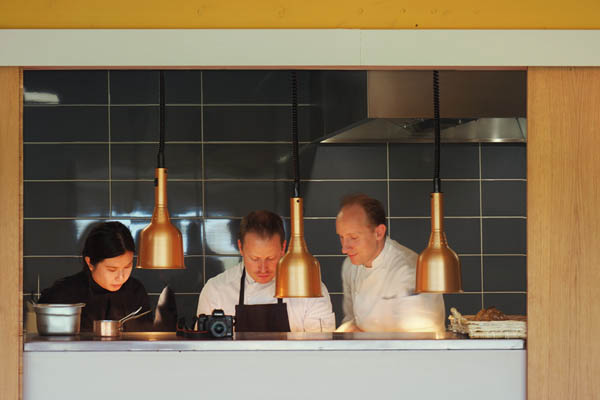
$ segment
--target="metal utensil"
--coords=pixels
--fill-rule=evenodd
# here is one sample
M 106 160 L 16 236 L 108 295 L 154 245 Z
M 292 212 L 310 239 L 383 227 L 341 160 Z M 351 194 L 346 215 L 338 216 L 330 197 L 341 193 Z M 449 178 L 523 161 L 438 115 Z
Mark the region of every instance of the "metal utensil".
M 119 320 L 95 320 L 93 323 L 93 329 L 95 336 L 108 337 L 116 337 L 120 336 L 122 329 L 123 324 L 128 321 L 141 317 L 151 312 L 150 309 L 142 313 L 136 315 L 136 313 L 140 311 L 142 307 Z
M 132 316 L 136 314 L 140 311 L 141 311 L 142 307 L 141 305 L 138 309 L 132 312 L 119 320 L 120 323 L 122 323 L 127 320 L 128 320 L 130 316 Z
M 66 304 L 33 304 L 36 315 L 36 322 L 39 335 L 75 335 L 79 334 L 80 329 L 81 311 L 86 303 Z

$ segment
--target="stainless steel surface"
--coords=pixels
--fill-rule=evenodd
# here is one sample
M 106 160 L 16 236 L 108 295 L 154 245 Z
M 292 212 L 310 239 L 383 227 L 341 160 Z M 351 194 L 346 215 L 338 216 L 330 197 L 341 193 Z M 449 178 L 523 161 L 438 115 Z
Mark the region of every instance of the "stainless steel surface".
M 464 336 L 449 332 L 439 333 L 277 333 L 236 333 L 233 340 L 220 339 L 194 340 L 180 338 L 170 332 L 143 332 L 129 333 L 125 332 L 116 338 L 99 338 L 87 333 L 83 333 L 75 337 L 46 336 L 26 335 L 24 348 L 26 352 L 38 351 L 42 352 L 61 351 L 98 351 L 102 352 L 119 351 L 295 351 L 333 351 L 340 350 L 361 351 L 384 350 L 514 350 L 525 349 L 525 341 L 520 339 L 469 339 Z
M 345 83 L 353 87 L 359 96 L 338 98 L 333 91 L 326 93 L 324 109 L 325 135 L 319 142 L 326 143 L 388 142 L 404 143 L 433 141 L 431 71 L 367 71 L 366 84 L 359 79 Z M 440 111 L 442 121 L 441 142 L 526 142 L 526 73 L 522 71 L 449 71 L 440 71 L 441 98 L 444 105 Z M 346 114 L 332 103 L 339 102 L 351 102 L 353 113 Z M 361 92 L 367 97 L 358 99 Z
M 35 304 L 34 308 L 36 315 L 37 330 L 40 335 L 75 335 L 79 334 L 80 328 L 81 311 L 86 303 L 77 303 L 75 304 Z
M 137 310 L 131 313 L 119 320 L 97 320 L 93 321 L 93 331 L 95 336 L 106 337 L 116 337 L 120 336 L 122 329 L 124 323 L 131 320 L 135 319 L 147 314 L 152 310 L 148 310 L 140 314 L 135 315 L 142 309 L 141 305 Z

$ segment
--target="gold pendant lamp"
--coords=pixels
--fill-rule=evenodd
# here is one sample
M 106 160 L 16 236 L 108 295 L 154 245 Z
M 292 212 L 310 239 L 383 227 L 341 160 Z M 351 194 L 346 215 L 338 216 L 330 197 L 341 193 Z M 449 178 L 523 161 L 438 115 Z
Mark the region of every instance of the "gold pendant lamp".
M 136 268 L 151 269 L 184 269 L 183 241 L 181 232 L 171 223 L 167 206 L 167 172 L 164 159 L 165 125 L 165 104 L 164 71 L 160 71 L 160 140 L 158 156 L 158 165 L 155 172 L 155 206 L 150 224 L 141 231 L 140 236 L 137 263 Z
M 428 246 L 419 256 L 417 261 L 416 282 L 416 293 L 458 293 L 462 292 L 460 260 L 457 255 L 448 245 L 443 226 L 443 194 L 441 190 L 441 185 L 439 169 L 440 159 L 440 124 L 439 101 L 439 84 L 438 71 L 433 71 L 434 118 L 435 140 L 434 144 L 435 152 L 434 190 L 431 194 L 431 232 Z
M 279 298 L 298 297 L 322 297 L 320 266 L 318 260 L 310 254 L 304 239 L 303 222 L 303 200 L 300 194 L 297 113 L 298 103 L 297 96 L 297 80 L 296 71 L 291 71 L 292 87 L 292 134 L 293 156 L 294 182 L 293 195 L 290 200 L 291 222 L 291 233 L 287 252 L 279 261 L 276 271 L 276 289 L 275 297 Z

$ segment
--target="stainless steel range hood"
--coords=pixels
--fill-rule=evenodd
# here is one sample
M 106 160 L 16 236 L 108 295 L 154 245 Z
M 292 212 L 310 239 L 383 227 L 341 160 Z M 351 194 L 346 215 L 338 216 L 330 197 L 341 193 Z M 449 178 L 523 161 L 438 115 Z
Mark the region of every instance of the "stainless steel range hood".
M 345 84 L 354 85 L 354 99 L 344 93 L 341 97 L 325 92 L 323 112 L 326 135 L 318 140 L 322 143 L 393 142 L 432 142 L 433 135 L 432 71 L 367 71 L 365 79 L 355 74 Z M 440 88 L 441 142 L 526 142 L 526 71 L 440 71 Z M 342 118 L 339 114 L 344 106 L 356 100 L 363 92 L 365 97 L 349 118 L 347 110 Z

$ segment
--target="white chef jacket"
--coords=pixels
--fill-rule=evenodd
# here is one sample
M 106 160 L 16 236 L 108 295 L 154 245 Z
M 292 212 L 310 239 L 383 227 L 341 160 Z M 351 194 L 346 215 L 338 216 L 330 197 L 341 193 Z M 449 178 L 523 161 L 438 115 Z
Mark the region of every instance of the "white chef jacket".
M 418 255 L 410 249 L 387 237 L 382 252 L 374 259 L 371 269 L 361 265 L 353 265 L 347 256 L 342 267 L 342 273 L 344 300 L 343 304 L 344 318 L 343 322 L 353 321 L 354 325 L 364 331 L 391 331 L 410 332 L 439 331 L 444 330 L 445 307 L 442 294 L 414 294 L 416 279 L 416 263 Z
M 321 283 L 323 297 L 315 298 L 284 298 L 282 302 L 286 303 L 290 328 L 291 332 L 314 331 L 332 332 L 335 328 L 335 315 L 332 311 L 332 306 L 329 294 L 325 285 Z M 210 279 L 206 283 L 200 294 L 198 303 L 197 314 L 211 314 L 214 309 L 223 309 L 226 315 L 235 315 L 235 307 L 239 302 L 240 282 L 243 269 L 243 261 L 237 265 Z M 268 283 L 258 283 L 246 272 L 245 283 L 244 305 L 248 305 L 276 303 L 275 292 L 275 279 Z

